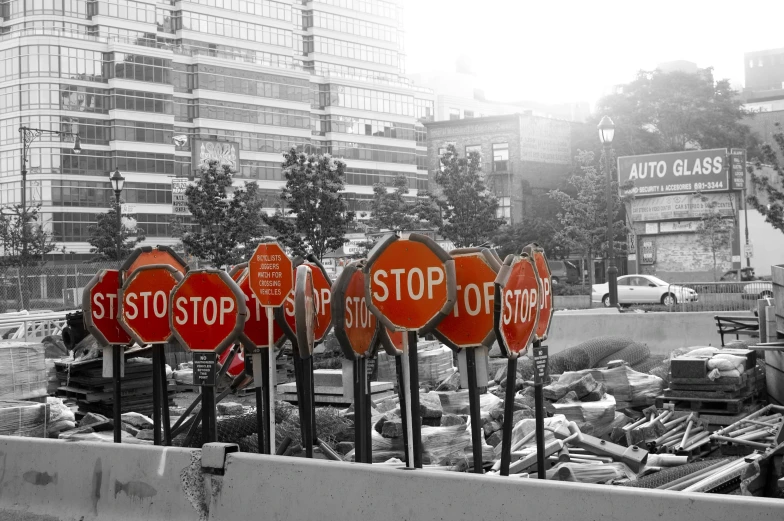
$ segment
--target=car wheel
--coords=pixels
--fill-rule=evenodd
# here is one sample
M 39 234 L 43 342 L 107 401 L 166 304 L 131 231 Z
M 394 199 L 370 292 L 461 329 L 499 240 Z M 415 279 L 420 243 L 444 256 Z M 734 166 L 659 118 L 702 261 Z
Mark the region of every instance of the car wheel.
M 773 298 L 773 296 L 772 292 L 768 291 L 764 291 L 759 294 L 759 298 L 761 299 L 768 298 Z
M 662 298 L 661 303 L 666 306 L 672 306 L 677 304 L 677 300 L 675 296 L 671 293 L 666 293 Z
M 551 277 L 551 282 L 553 285 L 557 285 L 559 284 L 559 280 L 558 277 Z
M 602 298 L 602 302 L 605 307 L 610 307 L 611 305 L 611 303 L 609 293 Z

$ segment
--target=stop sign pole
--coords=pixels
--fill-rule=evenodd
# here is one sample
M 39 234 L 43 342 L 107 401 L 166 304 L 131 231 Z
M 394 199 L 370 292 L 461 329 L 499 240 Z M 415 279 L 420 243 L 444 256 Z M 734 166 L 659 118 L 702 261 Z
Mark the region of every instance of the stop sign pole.
M 494 326 L 501 350 L 508 360 L 501 459 L 501 475 L 508 476 L 511 456 L 511 441 L 517 362 L 517 358 L 525 353 L 535 334 L 539 316 L 539 297 L 541 293 L 541 283 L 533 260 L 526 252 L 519 256 L 515 255 L 507 256 L 495 281 L 494 314 Z M 537 430 L 537 447 L 541 461 L 540 478 L 545 479 L 543 467 L 543 446 L 544 436 L 542 423 L 542 431 Z M 541 393 L 540 387 L 536 392 Z
M 293 264 L 279 244 L 273 241 L 259 244 L 248 263 L 248 273 L 250 289 L 256 297 L 259 305 L 266 308 L 268 337 L 267 346 L 267 356 L 254 355 L 252 359 L 254 366 L 260 365 L 263 371 L 262 392 L 264 399 L 264 421 L 267 426 L 264 438 L 264 454 L 274 454 L 275 441 L 274 386 L 275 378 L 274 339 L 274 309 L 281 306 L 294 285 L 293 274 Z M 259 432 L 260 445 L 263 433 Z M 253 383 L 258 386 L 259 381 Z
M 432 333 L 445 344 L 456 351 L 466 367 L 472 435 L 473 463 L 474 473 L 483 474 L 482 447 L 482 432 L 479 387 L 487 387 L 486 373 L 479 382 L 476 361 L 476 351 L 480 349 L 480 356 L 487 357 L 487 350 L 493 343 L 496 337 L 493 326 L 494 281 L 501 267 L 497 257 L 489 249 L 479 248 L 465 248 L 453 250 L 449 253 L 455 262 L 457 291 L 457 298 L 453 311 L 441 321 Z
M 121 443 L 121 378 L 124 374 L 124 345 L 131 343 L 131 338 L 118 322 L 119 306 L 118 294 L 120 287 L 120 272 L 116 270 L 104 270 L 98 272 L 85 287 L 82 299 L 84 322 L 87 329 L 103 347 L 104 365 L 104 377 L 107 372 L 107 362 L 111 362 L 111 374 L 113 381 L 113 423 L 114 443 Z
M 332 287 L 332 316 L 335 335 L 340 344 L 347 359 L 353 361 L 355 448 L 355 462 L 372 463 L 371 421 L 371 405 L 369 385 L 367 374 L 367 359 L 373 357 L 379 343 L 380 325 L 367 306 L 365 294 L 365 275 L 363 271 L 365 259 L 352 262 L 345 267 Z
M 406 407 L 407 451 L 407 465 L 422 469 L 421 415 L 419 401 L 419 386 L 417 352 L 417 335 L 428 335 L 451 311 L 455 303 L 456 289 L 454 260 L 432 239 L 423 235 L 412 233 L 403 238 L 390 234 L 380 239 L 369 253 L 365 269 L 365 290 L 368 307 L 380 322 L 390 330 L 406 332 L 403 337 L 402 369 L 404 384 L 401 390 Z

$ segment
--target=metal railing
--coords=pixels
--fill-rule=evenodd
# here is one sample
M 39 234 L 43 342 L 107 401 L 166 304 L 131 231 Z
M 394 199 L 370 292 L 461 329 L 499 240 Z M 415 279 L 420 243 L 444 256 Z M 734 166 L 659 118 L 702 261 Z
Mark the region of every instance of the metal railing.
M 39 340 L 47 336 L 62 334 L 62 330 L 67 325 L 66 318 L 66 314 L 70 311 L 61 311 L 57 312 L 47 311 L 36 311 L 32 312 L 17 312 L 0 314 L 0 338 L 7 340 L 22 340 L 26 341 Z
M 771 281 L 758 280 L 743 282 L 695 282 L 670 284 L 668 288 L 670 299 L 665 306 L 668 311 L 752 311 L 756 309 L 758 299 L 773 296 Z

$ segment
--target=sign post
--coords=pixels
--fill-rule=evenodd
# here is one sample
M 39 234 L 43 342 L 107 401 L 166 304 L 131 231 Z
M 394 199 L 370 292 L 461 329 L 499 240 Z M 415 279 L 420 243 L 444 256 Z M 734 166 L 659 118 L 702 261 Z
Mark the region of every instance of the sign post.
M 264 416 L 267 427 L 264 438 L 264 454 L 274 454 L 275 436 L 274 393 L 275 371 L 274 348 L 275 342 L 274 329 L 274 308 L 281 306 L 294 285 L 293 274 L 293 264 L 277 241 L 259 244 L 248 263 L 248 274 L 250 289 L 256 297 L 259 305 L 266 308 L 267 318 L 267 348 L 266 356 L 260 356 L 262 369 L 262 392 L 264 399 Z M 261 432 L 259 441 L 261 445 Z
M 450 251 L 455 263 L 457 296 L 451 313 L 440 322 L 433 333 L 442 342 L 458 352 L 458 356 L 465 358 L 471 420 L 474 473 L 483 474 L 482 447 L 483 432 L 481 423 L 479 387 L 487 387 L 486 376 L 483 381 L 478 381 L 476 362 L 477 351 L 483 356 L 487 356 L 487 349 L 494 343 L 496 335 L 493 326 L 494 281 L 501 266 L 495 255 L 489 249 L 469 248 Z
M 406 399 L 407 457 L 409 466 L 413 463 L 414 468 L 422 468 L 421 417 L 419 401 L 419 382 L 417 365 L 417 335 L 427 335 L 452 311 L 456 298 L 456 281 L 454 260 L 428 236 L 412 233 L 405 238 L 390 234 L 380 239 L 370 252 L 364 269 L 366 301 L 370 310 L 387 329 L 404 332 L 403 339 L 402 367 L 404 386 L 401 390 Z
M 121 378 L 124 374 L 124 345 L 131 343 L 131 338 L 118 322 L 119 306 L 118 294 L 120 287 L 120 274 L 118 270 L 100 270 L 90 281 L 85 288 L 82 301 L 84 308 L 84 320 L 86 328 L 103 347 L 104 365 L 111 361 L 111 373 L 113 380 L 113 430 L 115 443 L 121 443 L 122 422 L 121 417 L 122 412 L 121 403 Z
M 372 463 L 372 449 L 370 428 L 371 411 L 369 383 L 367 376 L 367 359 L 373 357 L 379 341 L 379 325 L 375 316 L 368 310 L 365 294 L 365 275 L 363 271 L 365 260 L 351 262 L 341 273 L 332 288 L 333 320 L 335 335 L 343 349 L 345 357 L 354 362 L 354 412 L 355 434 L 355 462 Z
M 297 267 L 295 275 L 294 304 L 297 347 L 302 363 L 302 390 L 303 405 L 300 419 L 303 435 L 303 443 L 307 458 L 313 458 L 313 446 L 316 442 L 314 392 L 312 357 L 315 342 L 315 330 L 317 319 L 316 292 L 314 284 L 314 277 L 310 266 L 303 264 Z
M 141 345 L 153 343 L 153 407 L 154 441 L 156 445 L 161 445 L 161 424 L 163 423 L 165 445 L 171 445 L 171 433 L 168 414 L 168 394 L 165 390 L 165 367 L 163 367 L 163 346 L 172 336 L 169 324 L 169 293 L 182 278 L 182 274 L 173 266 L 166 264 L 161 265 L 149 264 L 134 269 L 124 282 L 120 295 L 120 311 L 119 320 L 121 325 L 134 341 Z
M 230 276 L 222 270 L 206 269 L 189 271 L 169 294 L 169 325 L 173 334 L 183 345 L 194 353 L 194 384 L 201 386 L 202 397 L 202 443 L 217 442 L 217 427 L 215 415 L 215 395 L 217 356 L 233 343 L 243 330 L 247 312 L 244 296 Z M 227 360 L 227 367 L 232 362 Z
M 494 316 L 494 327 L 501 351 L 508 358 L 508 362 L 500 474 L 508 477 L 511 457 L 511 442 L 515 380 L 518 357 L 524 354 L 535 334 L 539 316 L 539 298 L 541 286 L 533 259 L 525 253 L 520 256 L 508 255 L 503 264 L 495 281 Z

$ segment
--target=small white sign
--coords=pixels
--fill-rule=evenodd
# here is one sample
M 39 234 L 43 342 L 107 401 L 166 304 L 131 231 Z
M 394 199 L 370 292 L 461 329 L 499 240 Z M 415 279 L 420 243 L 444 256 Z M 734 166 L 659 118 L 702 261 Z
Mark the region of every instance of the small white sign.
M 136 206 L 137 205 L 133 204 L 123 203 L 125 204 L 121 204 L 121 213 L 124 214 L 131 214 L 136 213 Z
M 659 231 L 659 223 L 653 222 L 655 223 L 645 223 L 645 233 L 648 234 L 657 234 Z
M 732 258 L 732 262 L 735 263 L 740 263 L 741 261 L 741 256 L 739 255 L 733 255 Z
M 745 257 L 748 258 L 752 258 L 753 256 L 753 246 L 750 244 L 746 244 L 744 249 Z

